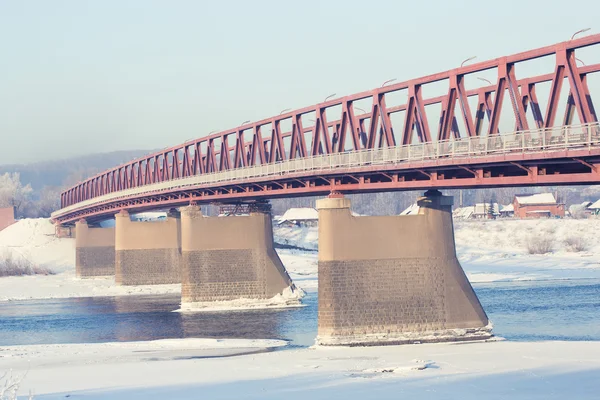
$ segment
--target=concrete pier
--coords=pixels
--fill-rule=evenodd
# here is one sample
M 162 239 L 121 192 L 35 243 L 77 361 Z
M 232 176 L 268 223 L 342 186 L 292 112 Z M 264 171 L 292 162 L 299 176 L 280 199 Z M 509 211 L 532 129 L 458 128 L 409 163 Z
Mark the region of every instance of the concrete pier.
M 76 223 L 75 231 L 76 261 L 76 276 L 80 278 L 103 276 L 111 276 L 115 274 L 115 228 L 110 228 L 90 227 L 85 220 L 81 220 Z
M 125 210 L 115 215 L 115 254 L 116 258 L 115 269 L 115 280 L 118 285 L 147 285 L 177 283 L 181 283 L 181 250 L 180 219 L 176 212 L 171 212 L 165 221 L 139 222 L 131 221 L 129 214 Z
M 293 284 L 274 249 L 272 228 L 270 215 L 265 213 L 254 213 L 248 216 L 204 217 L 198 206 L 190 206 L 181 209 L 181 244 L 183 269 L 182 274 L 182 303 L 194 303 L 221 300 L 232 300 L 241 298 L 260 299 L 271 298 Z
M 418 200 L 419 214 L 407 216 L 382 216 L 352 217 L 350 210 L 350 200 L 339 196 L 318 200 L 319 220 L 319 280 L 318 343 L 325 345 L 372 345 L 483 339 L 491 336 L 487 317 L 456 257 L 453 226 L 451 213 L 452 199 L 436 191 L 430 191 Z

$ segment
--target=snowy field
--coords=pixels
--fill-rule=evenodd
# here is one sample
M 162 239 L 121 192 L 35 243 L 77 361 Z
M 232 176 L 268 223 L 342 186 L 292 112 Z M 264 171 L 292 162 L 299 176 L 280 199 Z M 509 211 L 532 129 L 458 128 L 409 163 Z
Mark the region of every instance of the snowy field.
M 265 338 L 261 340 L 227 339 L 180 339 L 145 342 L 17 346 L 0 347 L 0 372 L 12 370 L 13 378 L 22 377 L 19 394 L 34 393 L 36 399 L 84 398 L 89 399 L 240 399 L 372 399 L 422 398 L 499 399 L 596 399 L 600 390 L 600 342 L 518 342 L 500 341 L 485 343 L 438 344 L 361 348 L 286 348 L 286 342 Z M 600 278 L 599 220 L 498 220 L 494 221 L 461 221 L 456 224 L 457 252 L 471 282 L 595 278 Z M 109 278 L 80 280 L 74 277 L 74 239 L 54 239 L 52 225 L 43 219 L 21 221 L 0 233 L 0 253 L 7 252 L 53 270 L 57 275 L 0 278 L 0 300 L 172 293 L 180 292 L 179 285 L 119 287 Z M 275 227 L 275 238 L 278 243 L 314 250 L 277 249 L 295 284 L 309 293 L 317 290 L 317 228 L 300 229 Z M 552 252 L 544 255 L 529 254 L 527 244 L 531 237 L 541 234 L 553 237 Z M 580 236 L 586 249 L 572 252 L 567 237 Z
M 0 348 L 0 370 L 29 371 L 21 383 L 21 394 L 33 393 L 40 399 L 86 398 L 91 399 L 341 399 L 488 399 L 596 399 L 600 390 L 600 342 L 539 342 L 531 343 L 503 342 L 448 344 L 435 344 L 362 348 L 324 348 L 290 349 L 228 357 L 235 354 L 250 353 L 281 345 L 275 341 L 223 341 L 189 339 L 178 341 L 162 341 L 145 343 L 31 346 Z

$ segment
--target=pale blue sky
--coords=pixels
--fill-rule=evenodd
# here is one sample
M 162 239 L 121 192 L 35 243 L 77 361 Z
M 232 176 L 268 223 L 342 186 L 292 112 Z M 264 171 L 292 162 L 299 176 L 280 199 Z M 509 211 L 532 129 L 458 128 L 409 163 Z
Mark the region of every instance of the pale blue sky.
M 389 78 L 404 80 L 457 67 L 465 59 L 475 54 L 480 61 L 566 40 L 578 29 L 592 27 L 591 33 L 600 33 L 600 4 L 599 0 L 557 1 L 376 1 L 209 1 L 99 1 L 52 1 L 0 0 L 0 77 L 0 164 L 36 161 L 95 152 L 126 149 L 159 148 L 219 130 L 278 114 L 281 110 L 314 104 L 334 92 L 341 96 L 373 88 Z

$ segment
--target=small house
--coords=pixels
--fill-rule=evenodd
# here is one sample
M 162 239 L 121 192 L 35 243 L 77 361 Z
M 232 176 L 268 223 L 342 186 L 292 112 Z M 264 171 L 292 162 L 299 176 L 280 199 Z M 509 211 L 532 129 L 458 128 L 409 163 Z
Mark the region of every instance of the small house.
M 316 226 L 318 223 L 318 211 L 314 208 L 289 208 L 280 218 L 278 224 L 282 225 L 301 226 Z
M 502 207 L 500 210 L 500 217 L 505 218 L 514 217 L 514 204 L 511 204 L 503 206 Z
M 600 216 L 600 200 L 597 201 L 587 207 L 588 211 L 589 209 L 591 213 L 591 215 L 597 216 Z
M 519 218 L 549 218 L 554 217 L 563 218 L 565 215 L 565 205 L 557 202 L 553 194 L 551 193 L 539 193 L 537 194 L 530 194 L 516 195 L 513 202 L 514 211 L 514 215 Z

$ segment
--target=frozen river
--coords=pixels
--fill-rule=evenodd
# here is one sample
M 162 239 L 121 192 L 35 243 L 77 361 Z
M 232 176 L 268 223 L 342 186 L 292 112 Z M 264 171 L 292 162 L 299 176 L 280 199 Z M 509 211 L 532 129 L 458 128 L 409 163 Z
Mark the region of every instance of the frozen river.
M 208 338 L 272 338 L 287 339 L 295 346 L 309 346 L 313 344 L 317 329 L 317 294 L 311 291 L 304 300 L 306 307 L 293 309 L 202 313 L 179 313 L 173 311 L 179 308 L 179 295 L 130 296 L 13 301 L 0 303 L 0 346 L 59 343 L 88 343 L 197 337 Z M 475 284 L 475 289 L 494 326 L 494 334 L 516 341 L 555 340 L 600 340 L 600 280 L 569 280 L 563 281 L 542 281 Z

